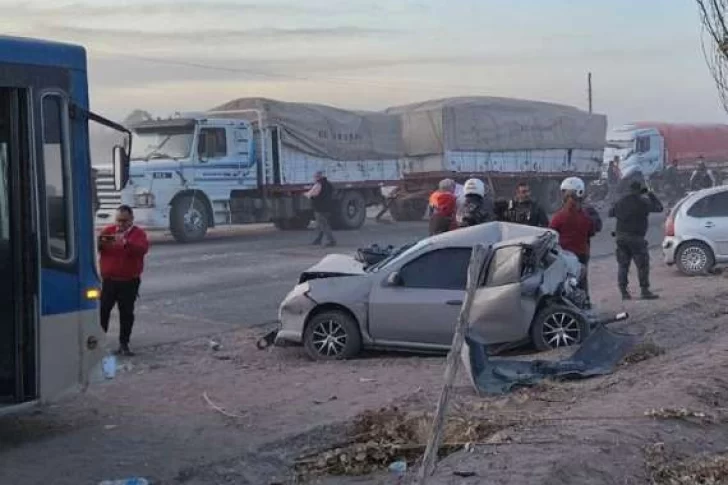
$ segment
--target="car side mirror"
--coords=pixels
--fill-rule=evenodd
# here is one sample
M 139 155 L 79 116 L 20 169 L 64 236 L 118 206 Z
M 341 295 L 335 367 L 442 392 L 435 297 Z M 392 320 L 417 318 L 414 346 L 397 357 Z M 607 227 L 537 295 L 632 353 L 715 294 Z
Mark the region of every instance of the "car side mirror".
M 120 191 L 125 187 L 129 179 L 129 167 L 130 159 L 129 154 L 123 146 L 119 145 L 115 145 L 112 150 L 112 155 L 114 175 L 114 180 L 115 190 Z
M 394 272 L 389 274 L 386 281 L 388 286 L 401 286 L 403 285 L 403 281 L 401 277 L 398 272 Z

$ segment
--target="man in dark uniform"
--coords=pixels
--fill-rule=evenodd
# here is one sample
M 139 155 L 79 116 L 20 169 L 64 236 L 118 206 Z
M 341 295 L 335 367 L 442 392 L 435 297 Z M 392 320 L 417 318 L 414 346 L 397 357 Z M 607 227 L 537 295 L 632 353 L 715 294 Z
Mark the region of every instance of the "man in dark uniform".
M 531 199 L 531 195 L 530 186 L 525 182 L 519 182 L 516 189 L 515 198 L 510 200 L 506 209 L 504 217 L 505 221 L 515 223 L 538 227 L 548 227 L 549 221 L 547 214 L 539 204 Z
M 645 238 L 649 223 L 649 214 L 663 212 L 663 207 L 658 198 L 641 183 L 637 181 L 633 181 L 630 186 L 630 192 L 619 199 L 609 211 L 609 216 L 616 218 L 616 230 L 614 234 L 616 238 L 616 256 L 618 264 L 618 284 L 623 300 L 631 300 L 631 295 L 628 289 L 628 276 L 631 263 L 633 260 L 637 268 L 642 299 L 651 300 L 659 297 L 650 291 L 649 270 L 649 259 L 648 244 Z
M 312 244 L 317 246 L 323 242 L 324 236 L 327 240 L 326 246 L 335 246 L 336 244 L 331 228 L 329 220 L 332 211 L 334 190 L 332 185 L 327 179 L 322 172 L 315 173 L 315 185 L 304 195 L 311 200 L 317 225 L 318 233 Z

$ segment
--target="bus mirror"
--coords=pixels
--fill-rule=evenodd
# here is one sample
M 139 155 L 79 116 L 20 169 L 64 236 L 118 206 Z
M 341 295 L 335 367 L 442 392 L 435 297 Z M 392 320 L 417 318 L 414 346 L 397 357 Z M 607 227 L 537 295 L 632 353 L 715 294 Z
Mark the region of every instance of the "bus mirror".
M 115 190 L 122 190 L 127 184 L 129 177 L 129 155 L 125 148 L 117 144 L 113 149 L 112 154 L 114 174 L 114 178 Z

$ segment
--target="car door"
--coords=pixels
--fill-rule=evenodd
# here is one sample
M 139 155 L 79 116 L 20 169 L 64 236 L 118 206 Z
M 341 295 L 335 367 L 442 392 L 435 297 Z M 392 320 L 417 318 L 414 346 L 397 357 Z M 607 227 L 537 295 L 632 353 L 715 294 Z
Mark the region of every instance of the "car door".
M 462 304 L 467 278 L 467 271 L 472 248 L 444 248 L 434 250 L 420 255 L 402 265 L 397 272 L 399 284 L 393 285 L 387 283 L 387 278 L 380 284 L 375 284 L 370 297 L 369 318 L 370 335 L 378 342 L 394 342 L 410 344 L 447 345 L 451 343 L 455 324 Z
M 692 205 L 688 211 L 688 216 L 694 218 L 696 223 L 696 229 L 699 234 L 711 242 L 716 250 L 716 258 L 720 260 L 725 260 L 728 256 L 728 191 L 724 191 L 706 196 Z
M 532 277 L 523 274 L 523 246 L 505 246 L 496 249 L 491 258 L 486 271 L 484 285 L 479 287 L 475 295 L 470 313 L 470 327 L 471 335 L 486 344 L 495 344 L 519 341 L 527 335 L 535 306 L 535 299 L 528 290 L 529 283 L 537 284 L 540 280 L 537 274 Z M 531 281 L 531 277 L 537 280 Z

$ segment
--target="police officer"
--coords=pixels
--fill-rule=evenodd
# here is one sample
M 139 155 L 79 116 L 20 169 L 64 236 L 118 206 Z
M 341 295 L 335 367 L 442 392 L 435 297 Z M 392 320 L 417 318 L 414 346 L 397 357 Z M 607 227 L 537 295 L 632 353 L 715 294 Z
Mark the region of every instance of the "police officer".
M 616 238 L 616 256 L 618 264 L 618 284 L 623 300 L 631 300 L 631 295 L 628 289 L 628 275 L 632 260 L 637 268 L 642 299 L 651 300 L 657 299 L 658 295 L 651 292 L 649 277 L 649 259 L 648 244 L 645 238 L 649 224 L 648 219 L 650 213 L 658 213 L 663 211 L 663 207 L 658 198 L 639 181 L 633 181 L 630 186 L 630 192 L 619 199 L 609 211 L 609 217 L 616 217 L 616 230 L 614 234 Z
M 519 182 L 516 188 L 516 192 L 515 197 L 508 202 L 504 217 L 505 221 L 515 223 L 538 227 L 548 227 L 549 223 L 548 217 L 542 207 L 536 202 L 531 199 L 531 195 L 530 186 L 525 182 Z

